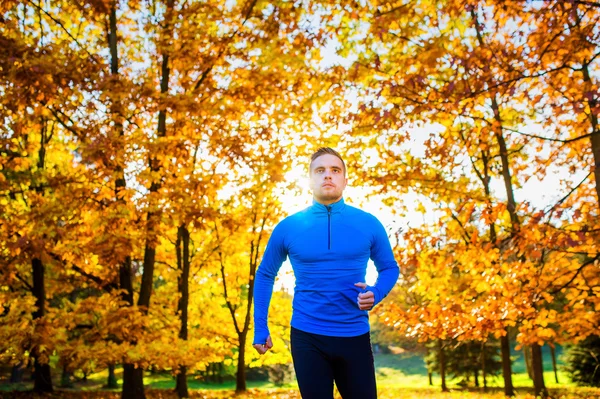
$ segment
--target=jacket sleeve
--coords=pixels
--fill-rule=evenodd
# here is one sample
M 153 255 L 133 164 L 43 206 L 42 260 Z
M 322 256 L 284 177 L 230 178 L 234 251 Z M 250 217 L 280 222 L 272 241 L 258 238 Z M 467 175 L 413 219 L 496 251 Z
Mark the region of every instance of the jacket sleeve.
M 378 272 L 378 277 L 376 283 L 372 286 L 366 288 L 373 292 L 375 297 L 375 301 L 374 306 L 381 302 L 388 294 L 397 282 L 399 275 L 399 268 L 397 262 L 394 257 L 390 242 L 384 227 L 374 216 L 373 237 L 373 243 L 371 247 L 371 254 L 370 256 L 374 263 Z
M 264 344 L 270 334 L 268 327 L 268 312 L 275 278 L 282 264 L 287 257 L 287 250 L 284 243 L 284 236 L 282 222 L 275 228 L 269 240 L 261 262 L 256 273 L 254 295 L 255 299 L 254 314 L 254 337 L 253 344 Z

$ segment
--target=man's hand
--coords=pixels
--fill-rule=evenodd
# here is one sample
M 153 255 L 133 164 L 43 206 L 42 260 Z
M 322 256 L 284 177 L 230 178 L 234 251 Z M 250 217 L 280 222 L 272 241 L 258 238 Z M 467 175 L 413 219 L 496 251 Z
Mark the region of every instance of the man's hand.
M 266 353 L 267 351 L 273 347 L 273 344 L 270 336 L 268 336 L 265 344 L 254 344 L 253 346 L 257 351 L 260 355 L 262 355 Z
M 374 293 L 370 291 L 358 294 L 357 301 L 360 310 L 369 310 L 373 307 L 375 299 L 374 297 Z M 363 282 L 353 284 L 363 290 L 367 288 L 367 284 Z

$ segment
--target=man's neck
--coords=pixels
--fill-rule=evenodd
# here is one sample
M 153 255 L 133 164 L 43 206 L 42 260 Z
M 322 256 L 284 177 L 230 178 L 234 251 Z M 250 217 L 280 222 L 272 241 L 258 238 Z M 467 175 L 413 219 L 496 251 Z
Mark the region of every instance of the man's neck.
M 328 201 L 323 201 L 316 199 L 318 198 L 313 197 L 313 198 L 315 202 L 320 204 L 326 206 L 339 202 L 344 197 L 340 197 L 336 199 Z

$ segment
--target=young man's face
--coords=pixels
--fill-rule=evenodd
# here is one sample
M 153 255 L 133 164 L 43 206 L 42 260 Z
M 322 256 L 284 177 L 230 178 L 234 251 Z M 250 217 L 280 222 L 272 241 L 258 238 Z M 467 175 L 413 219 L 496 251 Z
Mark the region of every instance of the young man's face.
M 330 154 L 324 154 L 315 159 L 310 166 L 310 187 L 313 192 L 313 196 L 317 202 L 327 205 L 338 201 L 342 196 L 347 183 L 347 179 L 345 175 L 344 165 L 338 157 Z

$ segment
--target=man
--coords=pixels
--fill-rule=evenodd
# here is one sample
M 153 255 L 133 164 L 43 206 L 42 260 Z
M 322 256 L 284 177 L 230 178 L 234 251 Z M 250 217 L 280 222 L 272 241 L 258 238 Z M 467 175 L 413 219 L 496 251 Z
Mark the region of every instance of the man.
M 255 324 L 254 348 L 262 355 L 273 346 L 267 323 L 268 310 L 275 278 L 282 263 L 289 256 L 296 280 L 293 303 L 291 342 L 293 362 L 301 395 L 306 399 L 332 399 L 334 380 L 343 399 L 373 399 L 377 398 L 374 364 L 370 341 L 368 312 L 388 294 L 398 279 L 399 269 L 383 226 L 374 216 L 344 203 L 343 192 L 347 184 L 346 169 L 340 154 L 330 148 L 321 148 L 312 155 L 309 169 L 310 187 L 313 193 L 313 206 L 286 218 L 275 227 L 256 275 L 254 320 Z M 378 281 L 373 287 L 364 282 L 369 258 L 373 260 L 378 272 Z

